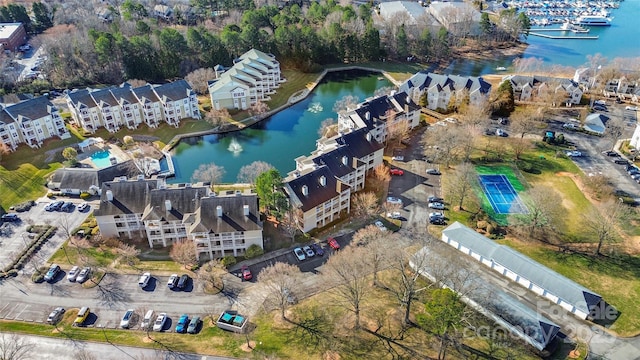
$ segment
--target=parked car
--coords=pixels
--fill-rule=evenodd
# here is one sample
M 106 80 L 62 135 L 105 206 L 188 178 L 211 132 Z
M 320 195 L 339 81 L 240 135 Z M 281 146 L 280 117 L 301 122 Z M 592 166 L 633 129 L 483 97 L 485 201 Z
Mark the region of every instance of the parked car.
M 636 111 L 638 110 L 638 107 L 636 106 L 627 106 L 626 105 L 625 110 Z
M 397 219 L 401 218 L 401 213 L 397 211 L 393 212 L 389 212 L 385 215 L 389 218 L 393 219 Z
M 165 313 L 160 313 L 156 319 L 153 326 L 153 331 L 158 331 L 156 332 L 162 331 L 164 327 L 167 320 L 167 314 Z
M 191 334 L 195 334 L 196 333 L 201 320 L 199 316 L 194 316 L 189 323 L 188 327 L 187 328 L 187 333 Z
M 64 203 L 63 201 L 56 201 L 49 204 L 45 207 L 45 210 L 50 212 L 54 211 L 58 211 Z
M 396 175 L 401 176 L 404 174 L 404 171 L 400 169 L 394 168 L 390 170 L 390 174 L 392 175 Z
M 130 328 L 132 320 L 134 314 L 134 310 L 132 309 L 128 309 L 123 316 L 120 323 L 120 327 L 124 329 L 126 329 Z
M 251 280 L 253 276 L 250 270 L 247 266 L 242 266 L 241 271 L 242 279 L 243 281 L 247 281 Z
M 443 218 L 444 220 L 444 214 L 441 212 L 433 212 L 429 213 L 429 219 L 436 218 Z
M 458 123 L 458 120 L 456 118 L 450 117 L 448 117 L 443 120 L 443 121 L 451 123 Z
M 637 174 L 632 174 L 631 177 L 634 181 L 636 181 L 640 179 L 640 173 L 635 173 Z
M 298 261 L 303 261 L 307 258 L 306 257 L 302 249 L 298 247 L 296 249 L 295 247 L 293 251 Z
M 434 218 L 430 218 L 429 223 L 435 225 L 445 225 L 446 223 L 445 219 L 444 218 L 436 217 Z
M 86 202 L 82 202 L 84 203 L 79 204 L 77 208 L 77 209 L 79 212 L 83 212 L 89 208 L 89 204 Z
M 189 322 L 189 319 L 187 314 L 182 314 L 180 317 L 178 322 L 175 328 L 176 332 L 180 333 L 184 333 L 185 332 Z
M 147 311 L 141 323 L 141 329 L 144 330 L 148 330 L 150 327 L 153 321 L 154 315 L 154 311 L 150 309 L 150 310 Z
M 172 274 L 168 280 L 167 284 L 168 288 L 172 289 L 176 286 L 179 279 L 179 276 L 176 274 Z
M 72 212 L 74 209 L 74 204 L 70 202 L 64 202 L 62 206 L 61 206 L 59 210 L 65 212 Z
M 639 169 L 635 167 L 632 168 L 626 171 L 630 175 L 640 174 L 640 169 Z
M 605 106 L 599 105 L 595 105 L 591 108 L 596 111 L 600 111 L 607 112 L 608 110 Z
M 82 283 L 86 281 L 90 278 L 91 274 L 91 268 L 89 267 L 84 267 L 80 272 L 77 277 L 76 280 L 78 283 Z
M 148 272 L 144 273 L 143 274 L 139 279 L 139 281 L 138 283 L 141 288 L 143 288 L 147 287 L 151 278 L 151 274 Z
M 432 175 L 441 175 L 441 172 L 439 170 L 435 169 L 427 169 L 426 172 L 427 174 Z
M 508 119 L 506 118 L 499 118 L 498 120 L 499 124 L 504 125 L 506 125 L 508 123 Z
M 393 204 L 397 204 L 402 205 L 403 203 L 404 202 L 400 199 L 395 197 L 387 197 L 386 202 Z
M 496 135 L 501 137 L 505 137 L 508 135 L 503 131 L 505 130 L 500 129 L 496 129 Z
M 563 123 L 563 128 L 568 129 L 569 129 L 573 130 L 578 128 L 576 124 L 570 123 L 565 123 L 564 125 Z
M 617 158 L 612 161 L 616 164 L 623 165 L 629 165 L 629 162 L 625 159 L 621 158 Z
M 72 281 L 76 281 L 76 279 L 80 270 L 79 266 L 73 266 L 69 272 L 68 271 L 67 278 L 68 280 L 74 282 Z
M 445 205 L 443 203 L 437 202 L 432 202 L 428 204 L 428 207 L 434 209 L 440 210 L 444 210 L 445 209 Z
M 338 242 L 333 238 L 328 238 L 327 241 L 328 245 L 333 249 L 335 250 L 339 250 L 340 248 L 340 246 Z
M 320 244 L 316 243 L 312 244 L 311 245 L 311 246 L 315 253 L 319 256 L 323 256 L 324 254 L 324 250 Z
M 303 250 L 307 258 L 310 258 L 315 256 L 315 254 L 313 250 L 312 250 L 310 246 L 303 246 L 302 250 Z
M 19 222 L 20 220 L 20 219 L 17 214 L 13 213 L 6 213 L 8 214 L 4 214 L 0 217 L 3 222 Z
M 440 202 L 440 203 L 444 202 L 444 199 L 439 197 L 434 196 L 430 196 L 429 195 L 428 200 L 429 203 L 434 202 Z
M 58 323 L 61 319 L 63 314 L 65 313 L 65 309 L 61 307 L 56 307 L 49 315 L 47 319 L 47 323 L 50 324 L 54 324 Z
M 602 153 L 605 155 L 611 157 L 618 157 L 620 156 L 617 152 L 613 151 L 606 151 Z
M 89 307 L 82 307 L 78 313 L 76 318 L 74 321 L 73 325 L 76 326 L 83 326 L 90 313 L 90 311 Z
M 576 150 L 572 151 L 567 151 L 566 154 L 569 157 L 581 157 L 582 155 L 583 154 L 579 151 Z
M 183 274 L 179 279 L 177 284 L 177 288 L 180 289 L 184 289 L 188 285 L 190 278 L 187 274 Z
M 380 231 L 387 231 L 387 229 L 384 224 L 380 221 L 375 221 L 374 224 Z
M 398 156 L 394 156 L 390 159 L 392 159 L 392 161 L 400 161 L 400 162 L 404 161 L 404 156 L 400 155 L 396 155 Z
M 44 280 L 48 282 L 49 282 L 53 281 L 59 272 L 60 270 L 60 266 L 56 264 L 52 264 L 47 272 L 44 277 Z

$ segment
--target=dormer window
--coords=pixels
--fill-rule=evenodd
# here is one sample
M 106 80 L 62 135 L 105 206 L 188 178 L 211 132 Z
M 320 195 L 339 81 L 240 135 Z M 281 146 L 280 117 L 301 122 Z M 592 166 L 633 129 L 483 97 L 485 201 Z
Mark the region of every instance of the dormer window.
M 326 177 L 324 175 L 319 178 L 319 182 L 321 186 L 326 186 Z
M 302 193 L 304 196 L 308 196 L 309 192 L 308 187 L 307 185 L 303 185 L 302 188 Z
M 347 166 L 348 164 L 348 158 L 347 156 L 343 156 L 342 159 L 342 161 L 343 165 Z

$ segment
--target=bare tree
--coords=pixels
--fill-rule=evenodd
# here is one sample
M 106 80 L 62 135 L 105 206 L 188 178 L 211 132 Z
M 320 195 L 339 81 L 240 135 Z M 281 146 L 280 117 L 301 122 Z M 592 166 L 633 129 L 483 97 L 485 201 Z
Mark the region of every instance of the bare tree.
M 368 218 L 373 216 L 379 212 L 380 208 L 378 203 L 378 199 L 374 192 L 361 192 L 353 195 L 352 205 L 352 209 L 355 216 L 363 218 Z
M 541 115 L 537 108 L 530 106 L 519 106 L 516 111 L 511 114 L 510 119 L 511 122 L 510 129 L 513 134 L 523 138 L 528 134 L 533 134 L 539 132 L 544 125 L 541 121 L 542 119 Z
M 8 145 L 7 146 L 4 142 L 0 143 L 0 162 L 1 162 L 4 155 L 9 154 L 10 151 Z
M 126 81 L 132 86 L 130 87 L 134 88 L 141 87 L 147 85 L 147 81 L 138 79 L 130 79 Z
M 394 88 L 389 86 L 384 86 L 386 87 L 382 87 L 375 90 L 374 93 L 373 97 L 378 98 L 376 97 L 386 96 L 390 95 Z
M 320 126 L 318 130 L 318 134 L 320 138 L 329 138 L 336 135 L 338 132 L 338 124 L 336 120 L 331 118 L 327 118 L 321 122 Z
M 123 243 L 118 247 L 117 251 L 120 256 L 120 261 L 123 262 L 129 266 L 135 268 L 135 266 L 139 261 L 138 255 L 139 255 L 141 250 L 132 245 Z
M 366 277 L 371 271 L 371 266 L 368 261 L 366 255 L 368 250 L 363 247 L 357 247 L 349 246 L 331 256 L 325 266 L 325 270 L 323 274 L 327 282 L 335 286 L 330 291 L 336 299 L 338 304 L 353 313 L 355 317 L 355 328 L 360 329 L 360 317 L 363 305 L 371 294 L 371 288 Z
M 290 207 L 285 213 L 280 220 L 279 228 L 289 239 L 290 237 L 292 244 L 295 240 L 296 235 L 302 227 L 301 225 L 303 216 L 302 210 L 298 208 L 294 208 Z
M 199 94 L 206 94 L 208 90 L 208 81 L 215 79 L 216 75 L 214 70 L 211 68 L 201 68 L 193 71 L 184 77 L 185 79 L 190 86 Z
M 197 277 L 204 286 L 205 291 L 212 291 L 216 290 L 222 291 L 224 287 L 223 277 L 227 272 L 223 264 L 217 259 L 215 259 L 206 263 L 198 270 Z
M 94 355 L 89 351 L 85 349 L 81 349 L 75 352 L 74 351 L 73 358 L 75 360 L 97 360 L 97 357 Z
M 377 180 L 381 182 L 386 182 L 390 180 L 391 178 L 390 171 L 389 167 L 383 164 L 380 164 L 374 168 L 374 175 Z
M 195 245 L 191 240 L 187 240 L 185 241 L 178 241 L 173 244 L 169 254 L 172 259 L 176 262 L 181 263 L 186 269 L 187 265 L 198 263 L 197 262 L 197 257 Z
M 611 140 L 612 144 L 611 146 L 611 150 L 614 150 L 616 142 L 620 139 L 624 132 L 624 126 L 621 121 L 617 119 L 611 118 L 606 125 L 606 133 L 607 131 L 606 137 Z
M 346 95 L 335 103 L 333 107 L 333 111 L 337 113 L 343 113 L 347 111 L 355 108 L 356 104 L 358 104 L 359 100 L 357 96 L 351 95 Z
M 249 107 L 248 112 L 251 116 L 260 116 L 267 113 L 270 109 L 268 105 L 264 102 L 260 101 L 258 101 L 254 103 Z
M 36 345 L 18 334 L 12 334 L 2 333 L 0 336 L 0 359 L 5 360 L 27 360 L 32 358 L 33 352 Z
M 221 180 L 225 173 L 224 167 L 214 164 L 216 163 L 210 162 L 212 163 L 204 164 L 200 165 L 194 172 L 191 178 L 193 182 L 201 181 L 204 182 L 210 182 L 212 187 Z
M 411 129 L 410 130 L 409 124 L 407 120 L 401 120 L 393 121 L 387 120 L 388 127 L 387 125 L 388 138 L 392 139 L 396 139 L 399 143 L 406 137 L 407 137 Z
M 465 139 L 466 135 L 458 127 L 448 126 L 434 126 L 425 131 L 423 142 L 425 145 L 425 155 L 433 159 L 437 162 L 443 163 L 445 167 L 449 167 L 451 163 L 457 162 L 459 157 L 461 154 L 460 148 L 461 142 Z M 430 146 L 427 144 L 439 144 L 436 146 Z
M 357 231 L 352 238 L 352 244 L 359 246 L 363 246 L 367 248 L 366 258 L 371 267 L 373 275 L 373 284 L 378 286 L 378 273 L 387 262 L 388 254 L 392 247 L 392 244 L 396 244 L 398 240 L 396 235 L 381 231 L 374 225 L 369 225 Z
M 263 269 L 258 275 L 258 279 L 266 291 L 266 303 L 273 305 L 281 311 L 281 316 L 286 320 L 286 310 L 291 303 L 295 296 L 292 292 L 297 282 L 300 275 L 300 268 L 287 263 L 277 262 Z
M 473 188 L 478 184 L 478 178 L 474 166 L 470 163 L 461 163 L 463 164 L 457 165 L 450 182 L 446 188 L 447 197 L 451 200 L 452 204 L 456 204 L 459 209 L 463 211 L 465 202 L 473 193 Z
M 604 243 L 609 242 L 617 238 L 617 234 L 616 225 L 620 219 L 624 214 L 624 203 L 613 200 L 594 207 L 583 216 L 583 225 L 594 234 L 598 242 L 595 253 L 596 256 L 601 254 L 601 249 Z
M 275 168 L 274 166 L 266 162 L 262 161 L 255 161 L 251 163 L 240 168 L 237 179 L 241 183 L 245 183 L 254 184 L 257 177 L 262 173 L 270 170 Z
M 213 108 L 209 111 L 204 114 L 204 120 L 211 124 L 213 126 L 218 127 L 228 123 L 228 120 L 232 118 L 228 110 L 225 108 L 217 109 Z
M 531 235 L 535 235 L 538 230 L 548 229 L 553 227 L 552 221 L 558 214 L 558 207 L 556 203 L 548 200 L 556 197 L 554 190 L 546 187 L 533 187 L 521 196 L 527 209 L 527 213 L 517 214 L 511 216 L 513 224 L 517 226 L 522 226 L 526 227 Z

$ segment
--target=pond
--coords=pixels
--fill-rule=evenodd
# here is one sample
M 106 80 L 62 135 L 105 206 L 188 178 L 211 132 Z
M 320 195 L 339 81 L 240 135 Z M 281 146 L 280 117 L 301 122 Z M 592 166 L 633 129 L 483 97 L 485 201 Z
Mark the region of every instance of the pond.
M 295 168 L 294 158 L 308 154 L 316 148 L 319 127 L 323 120 L 331 118 L 337 121 L 337 115 L 333 110 L 334 103 L 347 95 L 354 95 L 361 101 L 373 95 L 376 89 L 383 87 L 392 87 L 391 83 L 379 74 L 361 71 L 347 71 L 341 72 L 329 73 L 310 95 L 304 100 L 244 130 L 222 135 L 208 135 L 184 139 L 171 151 L 176 173 L 175 177 L 166 180 L 170 183 L 179 183 L 190 182 L 191 175 L 200 165 L 213 162 L 217 165 L 224 167 L 226 173 L 221 182 L 228 183 L 236 182 L 237 175 L 241 167 L 259 160 L 272 164 L 284 176 Z

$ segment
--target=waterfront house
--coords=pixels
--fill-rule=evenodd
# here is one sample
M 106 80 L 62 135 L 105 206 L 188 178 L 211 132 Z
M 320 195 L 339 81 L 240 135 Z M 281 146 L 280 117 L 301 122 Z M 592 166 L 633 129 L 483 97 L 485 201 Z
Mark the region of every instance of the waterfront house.
M 622 99 L 632 99 L 636 96 L 640 95 L 640 87 L 637 81 L 632 80 L 624 76 L 621 77 L 607 80 L 604 86 L 603 93 L 606 96 L 616 96 Z
M 358 104 L 356 108 L 342 113 L 338 113 L 338 131 L 345 133 L 358 129 L 366 128 L 376 141 L 381 142 L 386 141 L 394 126 L 405 126 L 409 131 L 419 125 L 420 116 L 420 108 L 411 98 L 406 92 L 401 91 L 390 95 L 385 95 L 370 99 Z
M 469 103 L 478 106 L 482 106 L 488 99 L 492 86 L 481 77 L 446 75 L 431 73 L 427 71 L 420 71 L 399 86 L 399 91 L 408 93 L 414 102 L 419 102 L 423 95 L 427 93 L 427 99 L 426 108 L 433 110 L 446 110 L 452 99 L 458 104 L 468 96 Z
M 0 108 L 0 141 L 6 146 L 9 151 L 13 151 L 22 143 L 26 144 L 32 148 L 39 148 L 43 143 L 47 139 L 55 137 L 63 139 L 69 138 L 70 135 L 60 114 L 58 108 L 53 105 L 45 95 Z
M 572 79 L 551 77 L 534 75 L 507 75 L 501 81 L 510 81 L 513 89 L 515 101 L 536 101 L 539 96 L 546 91 L 555 91 L 553 92 L 564 94 L 566 103 L 569 104 L 579 104 L 583 95 L 583 91 L 579 84 Z
M 132 89 L 130 85 L 125 83 L 120 86 L 101 89 L 83 89 L 71 91 L 64 95 L 72 116 L 72 123 L 89 133 L 93 133 L 102 126 L 112 133 L 119 131 L 123 125 L 132 130 L 144 121 L 151 128 L 157 127 L 160 121 L 164 121 L 169 125 L 177 127 L 182 119 L 187 118 L 201 119 L 196 94 L 185 80 L 179 80 L 174 82 L 161 85 L 147 85 Z
M 374 138 L 367 128 L 361 128 L 334 136 L 330 138 L 317 140 L 317 149 L 312 152 L 310 156 L 303 156 L 296 158 L 296 169 L 288 174 L 284 180 L 284 189 L 293 207 L 301 211 L 300 227 L 302 231 L 307 232 L 315 228 L 324 226 L 337 219 L 342 215 L 350 212 L 350 195 L 364 188 L 367 173 L 383 162 L 383 156 L 384 146 Z
M 222 67 L 216 67 L 217 78 L 210 81 L 208 87 L 213 108 L 219 110 L 223 108 L 245 110 L 259 101 L 269 101 L 271 96 L 282 83 L 280 65 L 273 55 L 265 53 L 255 49 L 251 49 L 234 61 L 234 65 L 225 72 Z
M 102 184 L 100 206 L 94 212 L 101 234 L 106 237 L 127 238 L 145 238 L 151 248 L 169 246 L 178 241 L 194 241 L 194 250 L 199 258 L 208 259 L 220 258 L 228 255 L 237 256 L 243 255 L 248 247 L 255 244 L 263 248 L 262 227 L 259 217 L 257 196 L 253 193 L 234 192 L 229 195 L 219 196 L 211 192 L 209 185 L 199 184 L 188 184 L 168 185 L 161 179 L 145 180 L 141 177 L 135 180 L 129 180 L 122 178 Z

